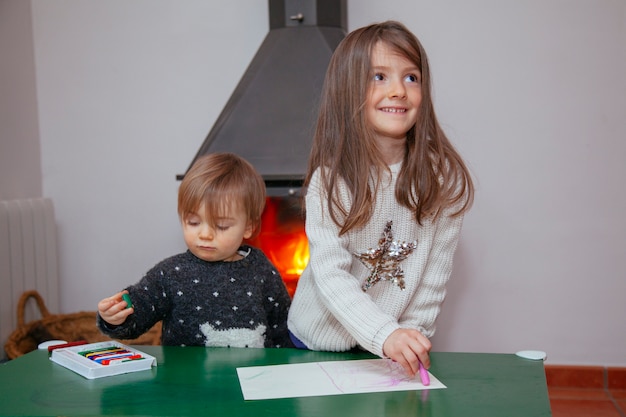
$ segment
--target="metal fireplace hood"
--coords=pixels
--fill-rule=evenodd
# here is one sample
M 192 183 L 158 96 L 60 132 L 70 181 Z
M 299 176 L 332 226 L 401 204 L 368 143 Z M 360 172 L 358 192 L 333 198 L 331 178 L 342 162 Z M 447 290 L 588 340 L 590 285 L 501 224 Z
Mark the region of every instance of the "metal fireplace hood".
M 214 152 L 233 152 L 247 159 L 261 174 L 265 180 L 269 195 L 280 195 L 286 189 L 300 186 L 305 175 L 324 77 L 331 56 L 338 43 L 345 37 L 346 19 L 346 0 L 268 0 L 270 30 L 227 103 L 189 166 L 200 156 Z M 179 180 L 185 175 L 178 175 Z

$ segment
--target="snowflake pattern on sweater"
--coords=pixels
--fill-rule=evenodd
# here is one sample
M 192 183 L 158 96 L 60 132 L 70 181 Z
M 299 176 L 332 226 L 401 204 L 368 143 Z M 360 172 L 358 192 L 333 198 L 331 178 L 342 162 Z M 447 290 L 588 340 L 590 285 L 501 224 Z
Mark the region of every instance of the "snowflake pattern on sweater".
M 139 337 L 159 321 L 163 322 L 162 345 L 189 346 L 257 347 L 291 347 L 287 329 L 287 315 L 291 300 L 279 273 L 260 249 L 244 245 L 240 249 L 243 259 L 231 262 L 209 262 L 199 259 L 189 251 L 165 259 L 150 270 L 137 284 L 127 287 L 135 311 L 120 326 L 113 326 L 98 317 L 98 326 L 102 332 L 113 338 L 128 339 Z

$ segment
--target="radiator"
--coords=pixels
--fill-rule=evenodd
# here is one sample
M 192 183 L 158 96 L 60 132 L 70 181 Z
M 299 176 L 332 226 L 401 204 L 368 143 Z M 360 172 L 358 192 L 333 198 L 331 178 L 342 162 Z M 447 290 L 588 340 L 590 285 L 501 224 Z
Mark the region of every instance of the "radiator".
M 24 291 L 35 289 L 42 295 L 49 310 L 53 314 L 59 312 L 59 287 L 56 225 L 52 200 L 47 198 L 0 201 L 0 323 L 1 359 L 5 359 L 4 344 L 17 325 L 16 309 L 18 300 Z M 40 318 L 36 304 L 28 303 L 25 313 L 25 322 Z

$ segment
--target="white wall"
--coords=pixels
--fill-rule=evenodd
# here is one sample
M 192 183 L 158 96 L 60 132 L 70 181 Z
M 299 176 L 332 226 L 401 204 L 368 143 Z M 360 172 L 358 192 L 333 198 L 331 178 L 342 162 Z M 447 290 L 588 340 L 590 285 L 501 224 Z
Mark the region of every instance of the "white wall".
M 389 18 L 400 19 L 418 35 L 429 53 L 434 76 L 435 103 L 440 120 L 471 166 L 478 186 L 475 207 L 467 217 L 454 272 L 434 342 L 435 350 L 505 352 L 527 349 L 546 349 L 551 363 L 626 365 L 626 276 L 626 196 L 622 182 L 626 177 L 626 61 L 626 3 L 620 0 L 432 1 L 420 0 L 348 1 L 349 29 Z M 203 0 L 178 2 L 144 0 L 124 1 L 32 0 L 33 23 L 44 196 L 54 198 L 60 233 L 62 307 L 65 312 L 94 308 L 99 299 L 138 279 L 155 262 L 184 248 L 176 215 L 176 175 L 185 170 L 267 32 L 268 18 L 266 1 L 207 2 Z
M 31 19 L 31 5 L 29 1 L 0 0 L 0 200 L 9 200 L 23 198 L 40 197 L 42 193 L 42 179 L 37 111 L 33 39 Z

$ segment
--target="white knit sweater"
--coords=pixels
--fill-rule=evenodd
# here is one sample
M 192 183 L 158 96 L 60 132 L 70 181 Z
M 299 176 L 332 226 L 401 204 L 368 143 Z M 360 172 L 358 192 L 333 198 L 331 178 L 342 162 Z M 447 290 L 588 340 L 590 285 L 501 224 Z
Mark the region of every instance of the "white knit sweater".
M 422 227 L 415 221 L 411 212 L 397 203 L 394 194 L 395 183 L 401 164 L 391 166 L 392 178 L 382 184 L 371 221 L 364 228 L 351 231 L 339 238 L 339 229 L 332 221 L 328 213 L 326 199 L 320 188 L 319 170 L 312 178 L 306 197 L 306 232 L 309 240 L 310 260 L 298 283 L 289 314 L 288 327 L 293 334 L 312 350 L 345 351 L 358 346 L 382 357 L 384 341 L 398 328 L 414 328 L 430 338 L 435 332 L 435 322 L 446 293 L 445 287 L 452 269 L 452 263 L 462 224 L 463 216 L 450 217 L 446 211 L 434 222 L 424 219 Z M 395 242 L 418 242 L 417 248 L 399 265 L 403 268 L 406 288 L 402 290 L 393 281 L 380 281 L 364 292 L 361 286 L 371 272 L 355 255 L 376 247 L 389 220 L 393 222 L 391 231 Z M 341 196 L 348 202 L 349 191 L 344 189 Z

